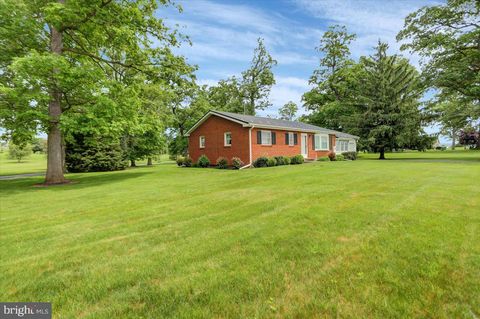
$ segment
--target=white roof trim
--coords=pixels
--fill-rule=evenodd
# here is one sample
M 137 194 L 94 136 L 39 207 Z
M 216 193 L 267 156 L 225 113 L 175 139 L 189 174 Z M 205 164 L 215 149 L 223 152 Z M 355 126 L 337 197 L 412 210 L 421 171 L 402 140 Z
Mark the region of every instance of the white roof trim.
M 192 132 L 199 126 L 204 122 L 212 115 L 217 116 L 236 123 L 240 124 L 244 127 L 251 127 L 251 125 L 247 123 L 240 121 L 236 120 L 218 113 L 211 111 L 210 111 L 204 115 L 201 119 L 196 122 L 193 127 L 189 129 L 185 135 L 186 136 L 188 137 L 190 134 Z

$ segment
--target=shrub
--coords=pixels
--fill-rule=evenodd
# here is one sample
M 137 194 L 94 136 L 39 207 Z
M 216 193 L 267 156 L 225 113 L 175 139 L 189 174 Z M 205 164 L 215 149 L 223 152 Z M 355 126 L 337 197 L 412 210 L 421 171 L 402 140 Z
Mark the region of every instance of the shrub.
M 224 157 L 219 157 L 216 162 L 217 168 L 221 169 L 225 169 L 228 168 L 228 160 Z
M 290 158 L 291 161 L 289 162 L 293 165 L 300 164 L 304 163 L 304 159 L 302 155 L 295 155 Z
M 338 161 L 345 161 L 345 158 L 343 154 L 338 154 L 337 156 L 336 154 L 335 160 Z
M 334 153 L 336 152 L 331 151 L 330 150 L 327 154 L 327 155 L 330 160 L 331 161 L 335 161 L 336 154 Z
M 283 157 L 284 163 L 284 165 L 290 165 L 291 163 L 291 161 L 289 157 Z
M 203 155 L 200 156 L 197 162 L 198 166 L 201 167 L 205 168 L 209 166 L 210 165 L 210 161 L 207 156 L 203 154 Z
M 352 152 L 345 152 L 341 154 L 343 155 L 345 159 L 350 160 L 356 160 L 357 158 L 357 152 L 356 152 L 350 151 Z
M 288 157 L 280 156 L 275 156 L 275 159 L 277 163 L 277 165 L 287 165 L 291 162 L 289 162 L 289 158 Z M 288 163 L 286 163 L 286 161 L 288 158 Z
M 325 156 L 326 157 L 321 157 L 316 160 L 318 161 L 330 161 L 329 157 Z
M 239 158 L 237 157 L 233 157 L 232 160 L 232 165 L 235 169 L 239 169 L 244 166 L 244 162 Z
M 267 166 L 270 167 L 278 165 L 277 164 L 277 160 L 273 157 L 269 157 L 271 158 L 268 158 L 267 162 Z
M 183 165 L 186 167 L 192 167 L 193 161 L 191 157 L 187 156 L 184 159 Z
M 125 153 L 122 149 L 119 142 L 115 140 L 106 138 L 98 138 L 84 135 L 75 135 L 66 141 L 65 156 L 65 164 L 68 172 L 90 172 L 107 171 L 124 170 L 128 165 Z
M 263 156 L 258 158 L 253 162 L 253 166 L 257 168 L 262 167 L 267 167 L 268 159 L 268 158 Z
M 184 164 L 185 158 L 182 156 L 177 156 L 176 161 L 177 165 L 179 166 L 183 166 Z

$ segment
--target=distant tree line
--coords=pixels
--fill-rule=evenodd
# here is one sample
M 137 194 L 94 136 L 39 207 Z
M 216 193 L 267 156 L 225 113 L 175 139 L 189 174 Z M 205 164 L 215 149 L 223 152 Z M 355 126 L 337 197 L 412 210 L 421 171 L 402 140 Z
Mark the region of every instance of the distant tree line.
M 144 159 L 150 165 L 159 153 L 185 154 L 187 146 L 186 132 L 209 108 L 251 115 L 272 105 L 268 96 L 275 81 L 273 70 L 277 62 L 269 53 L 262 38 L 258 38 L 249 67 L 240 74 L 221 80 L 214 86 L 199 85 L 196 76 L 197 66 L 189 64 L 183 56 L 175 55 L 171 49 L 191 40 L 176 30 L 166 26 L 160 12 L 165 7 L 182 8 L 167 0 L 111 1 L 87 2 L 79 0 L 34 2 L 22 0 L 5 0 L 0 3 L 0 17 L 5 27 L 0 28 L 0 125 L 5 131 L 4 137 L 21 148 L 31 143 L 32 137 L 41 132 L 48 134 L 46 184 L 63 183 L 65 171 L 113 170 L 136 165 L 136 161 Z M 321 55 L 319 66 L 310 77 L 312 89 L 303 95 L 303 102 L 308 114 L 299 119 L 321 126 L 360 135 L 360 149 L 379 152 L 382 159 L 386 151 L 404 147 L 424 149 L 435 140 L 424 132 L 423 127 L 434 122 L 441 123 L 443 132 L 450 134 L 455 141 L 468 141 L 479 134 L 480 66 L 479 2 L 472 0 L 449 0 L 446 4 L 422 8 L 408 16 L 397 40 L 405 41 L 401 49 L 414 51 L 426 59 L 420 73 L 404 57 L 388 53 L 388 44 L 379 40 L 373 54 L 353 61 L 349 47 L 356 37 L 341 26 L 332 26 L 323 36 L 317 49 Z M 297 119 L 298 106 L 290 101 L 279 110 L 279 117 L 288 120 Z M 435 91 L 434 100 L 422 102 L 422 97 L 429 88 Z

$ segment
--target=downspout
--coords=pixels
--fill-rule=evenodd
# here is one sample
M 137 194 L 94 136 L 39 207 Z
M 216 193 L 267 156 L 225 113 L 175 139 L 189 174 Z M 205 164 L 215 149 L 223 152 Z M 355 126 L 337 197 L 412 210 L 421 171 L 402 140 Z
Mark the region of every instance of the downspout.
M 246 165 L 240 168 L 240 170 L 251 166 L 252 164 L 252 134 L 252 130 L 254 126 L 251 126 L 249 130 L 249 163 Z

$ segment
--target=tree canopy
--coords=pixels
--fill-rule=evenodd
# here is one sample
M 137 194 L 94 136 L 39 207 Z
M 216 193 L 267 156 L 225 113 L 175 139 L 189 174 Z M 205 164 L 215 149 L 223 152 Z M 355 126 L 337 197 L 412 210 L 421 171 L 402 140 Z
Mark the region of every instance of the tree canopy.
M 68 132 L 79 128 L 78 121 L 88 126 L 81 129 L 120 135 L 136 119 L 137 109 L 140 105 L 136 92 L 127 82 L 133 81 L 138 74 L 148 74 L 170 54 L 169 47 L 177 45 L 180 37 L 177 32 L 166 27 L 157 12 L 158 7 L 172 5 L 169 1 L 142 0 L 133 2 L 104 0 L 97 2 L 87 2 L 80 0 L 60 1 L 42 1 L 38 2 L 5 0 L 1 2 L 1 20 L 8 22 L 0 30 L 0 91 L 1 124 L 15 141 L 24 141 L 37 131 L 48 132 L 48 162 L 45 182 L 51 184 L 64 182 L 63 172 L 64 140 Z

